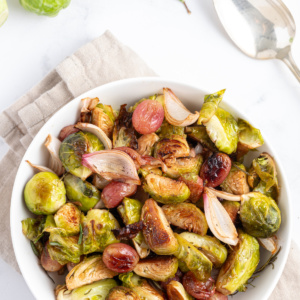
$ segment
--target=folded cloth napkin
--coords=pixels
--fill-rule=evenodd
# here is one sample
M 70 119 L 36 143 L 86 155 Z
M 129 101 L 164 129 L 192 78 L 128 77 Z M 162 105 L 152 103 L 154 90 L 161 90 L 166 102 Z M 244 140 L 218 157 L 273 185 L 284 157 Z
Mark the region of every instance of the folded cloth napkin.
M 0 256 L 8 263 L 18 271 L 18 267 L 13 250 L 10 235 L 9 211 L 12 187 L 18 166 L 27 148 L 35 135 L 50 117 L 54 113 L 72 99 L 93 88 L 106 83 L 120 79 L 147 76 L 155 76 L 154 72 L 130 49 L 119 42 L 109 31 L 100 37 L 84 46 L 61 63 L 40 82 L 10 107 L 0 114 L 0 135 L 11 148 L 0 163 L 0 191 L 1 199 L 0 222 Z M 285 270 L 279 282 L 270 299 L 275 300 L 284 299 L 297 299 L 296 292 L 299 287 L 300 277 L 299 272 L 300 268 L 299 253 L 297 246 L 293 243 Z

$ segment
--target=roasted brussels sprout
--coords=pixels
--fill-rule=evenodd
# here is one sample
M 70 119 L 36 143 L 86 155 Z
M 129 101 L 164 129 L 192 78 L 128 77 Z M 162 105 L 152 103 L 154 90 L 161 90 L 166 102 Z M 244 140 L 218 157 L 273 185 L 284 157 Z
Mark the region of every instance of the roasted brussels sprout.
M 210 260 L 216 268 L 219 268 L 225 261 L 227 257 L 227 251 L 226 247 L 222 245 L 220 241 L 217 238 L 209 236 L 202 236 L 198 234 L 186 232 L 184 232 L 179 235 L 182 237 L 198 249 L 203 253 L 204 253 L 206 257 L 210 259 Z
M 189 242 L 181 236 L 175 233 L 175 236 L 177 240 L 179 245 L 178 249 L 174 255 L 180 260 L 184 262 L 189 270 L 193 272 L 197 279 L 201 281 L 206 281 L 210 276 L 212 268 L 212 262 L 201 252 Z
M 186 184 L 183 182 L 178 181 L 165 177 L 153 174 L 146 175 L 145 181 L 143 185 L 144 190 L 154 199 L 159 202 L 166 204 L 171 203 L 178 203 L 186 201 L 190 195 L 190 191 Z
M 78 236 L 73 236 L 65 237 L 55 232 L 51 232 L 50 234 L 49 241 L 49 245 L 47 246 L 51 259 L 56 261 L 63 265 L 64 265 L 69 262 L 78 263 L 80 262 L 80 257 L 82 254 L 82 245 L 78 245 Z
M 115 123 L 113 133 L 113 148 L 120 147 L 129 147 L 135 150 L 139 149 L 138 148 L 138 144 L 137 139 L 134 128 L 133 129 L 132 122 L 132 113 L 126 111 L 126 104 L 122 105 L 121 105 L 119 114 L 115 121 Z
M 33 213 L 39 215 L 47 215 L 55 213 L 61 206 L 65 204 L 66 200 L 66 191 L 63 183 L 56 174 L 49 172 L 41 172 L 34 175 L 27 183 L 25 187 L 24 193 L 24 197 L 27 208 Z
M 68 290 L 72 290 L 81 286 L 105 279 L 112 278 L 119 274 L 111 270 L 106 267 L 102 260 L 102 255 L 94 255 L 89 257 L 84 258 L 84 260 L 78 264 L 67 274 L 66 279 L 66 283 Z
M 106 296 L 106 300 L 140 300 L 141 298 L 134 292 L 129 288 L 120 286 L 119 286 L 111 289 L 107 297 Z
M 75 202 L 79 202 L 81 204 L 79 207 L 82 211 L 86 212 L 90 209 L 93 208 L 100 199 L 100 195 L 101 195 L 98 189 L 90 183 L 86 182 L 75 176 L 71 174 L 67 174 L 64 178 L 64 183 L 65 185 L 67 198 L 71 201 Z
M 243 286 L 253 274 L 259 262 L 260 257 L 259 246 L 257 239 L 245 233 L 241 230 L 239 230 L 239 241 L 237 245 L 233 247 L 232 251 L 229 255 L 226 261 L 220 270 L 217 280 L 216 284 L 217 290 L 225 295 L 228 295 L 233 293 L 237 290 L 242 288 Z
M 178 243 L 163 212 L 162 208 L 158 206 L 156 202 L 152 199 L 148 199 L 143 206 L 142 211 L 141 219 L 144 223 L 143 234 L 148 245 L 152 251 L 159 255 L 170 255 L 174 253 L 178 250 Z
M 185 138 L 184 129 L 184 127 L 179 126 L 175 126 L 170 124 L 166 121 L 164 121 L 160 128 L 160 130 L 159 135 L 160 139 L 166 138 L 171 139 L 175 136 L 176 137 L 180 136 L 184 138 Z
M 66 286 L 59 286 L 56 290 L 56 300 L 87 300 L 106 299 L 111 289 L 117 286 L 117 282 L 113 279 L 104 279 L 97 282 L 80 287 L 75 289 L 71 291 L 66 288 Z
M 194 298 L 188 294 L 181 283 L 177 281 L 170 281 L 172 282 L 168 283 L 166 288 L 167 294 L 169 299 L 176 300 L 191 300 Z
M 124 198 L 121 205 L 117 208 L 118 211 L 125 225 L 132 224 L 140 221 L 142 209 L 142 204 L 140 201 L 133 199 L 128 198 Z M 132 241 L 134 245 L 136 250 L 141 258 L 143 258 L 147 257 L 150 251 L 149 247 L 148 246 L 145 241 L 145 239 L 142 232 L 139 232 L 136 237 L 133 238 Z
M 169 223 L 173 225 L 177 226 L 181 228 L 201 235 L 205 235 L 207 233 L 208 227 L 204 213 L 198 208 L 194 204 L 188 203 L 180 203 L 176 204 L 169 204 L 162 207 L 164 213 Z
M 155 281 L 165 281 L 170 278 L 174 277 L 176 272 L 177 272 L 178 266 L 178 261 L 176 257 L 168 256 L 156 256 L 158 257 L 147 258 L 139 261 L 135 268 L 133 270 L 137 275 L 154 280 Z
M 119 279 L 123 282 L 123 286 L 130 288 L 141 298 L 139 299 L 156 300 L 164 300 L 164 297 L 154 288 L 148 283 L 146 279 L 144 279 L 137 275 L 132 272 L 129 273 L 119 274 Z
M 202 155 L 198 154 L 198 155 L 194 157 L 190 157 L 178 158 L 170 163 L 166 162 L 167 168 L 168 166 L 166 174 L 168 177 L 175 178 L 175 179 L 186 173 L 199 174 L 203 159 Z
M 218 150 L 208 135 L 206 130 L 205 126 L 194 126 L 190 127 L 186 127 L 186 132 L 188 136 L 189 137 L 198 142 L 205 148 L 206 148 L 214 152 L 217 152 Z
M 75 235 L 79 233 L 80 229 L 80 223 L 81 213 L 79 209 L 73 204 L 71 203 L 67 203 L 58 210 L 54 216 L 54 219 L 57 227 L 64 229 L 68 235 Z
M 238 138 L 238 126 L 236 121 L 230 113 L 221 108 L 218 108 L 215 113 L 208 122 L 205 123 L 206 129 L 209 136 L 219 150 L 228 154 L 235 152 L 237 148 Z
M 231 219 L 234 224 L 237 221 L 238 215 L 240 208 L 240 202 L 236 201 L 230 201 L 224 200 L 221 202 L 223 206 L 227 212 Z
M 218 108 L 220 102 L 222 101 L 224 93 L 225 93 L 225 89 L 224 89 L 212 94 L 205 95 L 204 99 L 204 103 L 200 111 L 200 113 L 199 118 L 197 123 L 200 125 L 203 123 L 207 123 L 215 114 Z
M 146 134 L 141 136 L 138 140 L 138 150 L 137 150 L 140 155 L 152 155 L 153 151 L 153 147 L 155 143 L 159 140 L 159 137 L 154 133 L 149 133 L 151 134 Z
M 116 229 L 120 228 L 119 224 L 112 214 L 108 210 L 102 209 L 93 209 L 88 211 L 87 215 L 81 217 L 81 221 L 83 230 L 83 237 L 82 241 L 83 245 L 83 253 L 85 254 L 102 251 L 110 244 L 119 242 L 115 237 L 111 229 Z
M 102 129 L 110 139 L 112 135 L 115 118 L 113 110 L 111 106 L 109 105 L 105 105 L 101 103 L 98 103 L 94 109 L 92 111 L 92 123 Z
M 189 272 L 189 269 L 184 261 L 180 260 L 178 260 L 178 264 L 179 268 L 182 273 L 186 273 Z
M 38 217 L 37 219 L 29 218 L 25 219 L 21 221 L 22 225 L 22 231 L 25 237 L 35 243 L 39 240 L 42 234 L 44 228 L 45 218 L 46 217 Z
M 246 169 L 244 165 L 237 163 L 232 164 L 232 165 L 229 173 L 221 185 L 222 190 L 229 193 L 237 195 L 241 195 L 244 194 L 249 193 L 250 190 L 247 181 Z
M 253 192 L 241 196 L 241 200 L 240 217 L 244 230 L 249 234 L 255 237 L 264 238 L 270 237 L 275 234 L 278 230 L 280 226 L 281 222 L 281 213 L 275 201 L 271 198 L 266 196 L 261 193 L 257 192 Z
M 264 152 L 257 158 L 253 160 L 252 165 L 249 171 L 250 175 L 248 178 L 248 182 L 253 191 L 261 192 L 267 196 L 277 200 L 279 193 L 279 189 L 277 175 L 276 167 L 274 159 L 267 153 Z
M 60 160 L 61 160 L 66 171 L 84 180 L 92 174 L 92 171 L 88 168 L 82 165 L 81 161 L 82 159 L 82 155 L 86 153 L 90 153 L 102 150 L 104 149 L 104 147 L 100 140 L 93 134 L 89 132 L 84 132 L 80 131 L 72 134 L 65 138 L 60 147 L 59 154 Z
M 191 173 L 185 173 L 180 176 L 179 181 L 181 181 L 185 183 L 188 187 L 190 191 L 190 196 L 187 201 L 188 202 L 196 203 L 200 200 L 203 190 L 203 181 L 197 174 Z

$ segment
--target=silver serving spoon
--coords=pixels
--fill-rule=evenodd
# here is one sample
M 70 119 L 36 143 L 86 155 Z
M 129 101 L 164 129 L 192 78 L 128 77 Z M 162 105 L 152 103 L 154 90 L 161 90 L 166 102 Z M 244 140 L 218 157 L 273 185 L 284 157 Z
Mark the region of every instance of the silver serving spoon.
M 296 65 L 291 53 L 291 47 L 295 34 L 296 29 L 294 20 L 290 12 L 281 0 L 214 0 L 215 9 L 224 27 L 228 34 L 234 42 L 244 53 L 253 58 L 260 59 L 280 59 L 288 66 L 300 83 L 300 71 Z

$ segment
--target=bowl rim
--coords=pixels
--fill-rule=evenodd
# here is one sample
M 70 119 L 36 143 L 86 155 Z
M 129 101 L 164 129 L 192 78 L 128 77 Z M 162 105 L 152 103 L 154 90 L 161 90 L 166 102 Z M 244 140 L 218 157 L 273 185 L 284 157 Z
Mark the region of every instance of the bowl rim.
M 20 269 L 24 279 L 31 292 L 34 296 L 36 298 L 35 290 L 32 283 L 29 279 L 28 270 L 23 269 L 21 252 L 17 250 L 17 236 L 15 233 L 16 228 L 15 224 L 17 223 L 13 218 L 14 210 L 14 206 L 18 198 L 16 184 L 19 180 L 21 169 L 20 165 L 24 164 L 24 158 L 31 149 L 33 142 L 41 131 L 57 116 L 59 111 L 72 102 L 84 98 L 86 94 L 91 93 L 100 89 L 110 89 L 115 87 L 119 89 L 128 84 L 133 83 L 139 84 L 140 83 L 150 83 L 152 82 L 157 83 L 162 82 L 162 88 L 164 84 L 175 85 L 179 85 L 186 89 L 192 89 L 203 92 L 210 93 L 198 86 L 177 80 L 170 79 L 162 77 L 136 77 L 134 78 L 122 79 L 101 85 L 89 90 L 74 98 L 56 111 L 39 130 L 33 139 L 22 158 L 16 174 L 12 191 L 10 210 L 10 230 L 14 252 Z M 283 255 L 282 262 L 274 276 L 272 283 L 267 289 L 265 296 L 267 300 L 275 288 L 282 274 L 284 268 L 286 264 L 291 245 L 292 233 L 293 230 L 292 225 L 292 202 L 289 187 L 287 183 L 288 182 L 282 165 L 274 148 L 268 142 L 268 148 L 270 148 L 273 157 L 275 157 L 276 165 L 280 171 L 281 181 L 281 186 L 285 186 L 287 197 L 287 202 L 288 204 L 286 208 L 287 214 L 286 222 L 288 235 L 286 238 L 285 249 L 281 255 Z M 239 116 L 253 124 L 250 119 L 243 114 L 240 110 L 235 108 L 225 100 L 221 102 L 237 113 Z M 264 132 L 264 138 L 267 142 L 269 139 Z

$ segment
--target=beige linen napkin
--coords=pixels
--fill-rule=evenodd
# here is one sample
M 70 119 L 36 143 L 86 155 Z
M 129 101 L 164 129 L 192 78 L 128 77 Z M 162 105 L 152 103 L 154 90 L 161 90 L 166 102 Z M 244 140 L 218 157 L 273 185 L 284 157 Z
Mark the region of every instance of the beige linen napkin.
M 18 267 L 13 250 L 10 235 L 9 215 L 11 191 L 18 166 L 26 149 L 39 130 L 50 117 L 54 113 L 72 99 L 93 88 L 106 83 L 120 79 L 144 76 L 155 76 L 154 72 L 130 49 L 119 42 L 109 31 L 100 37 L 84 46 L 61 63 L 40 82 L 10 107 L 0 114 L 0 136 L 4 138 L 10 149 L 0 163 L 0 193 L 1 197 L 0 224 L 0 256 L 8 263 L 18 271 Z M 286 268 L 277 286 L 270 299 L 275 300 L 284 299 L 297 299 L 296 292 L 299 287 L 300 277 L 299 273 L 300 267 L 298 247 L 293 243 Z

